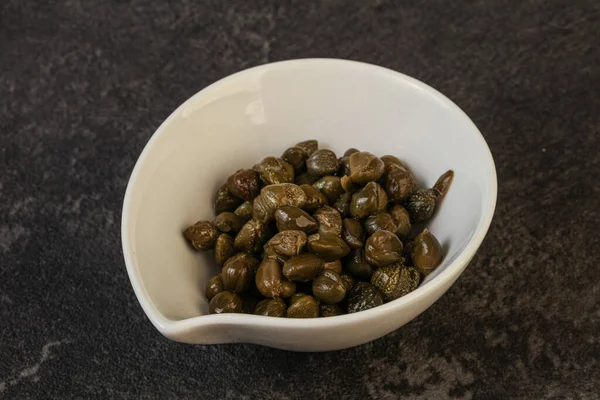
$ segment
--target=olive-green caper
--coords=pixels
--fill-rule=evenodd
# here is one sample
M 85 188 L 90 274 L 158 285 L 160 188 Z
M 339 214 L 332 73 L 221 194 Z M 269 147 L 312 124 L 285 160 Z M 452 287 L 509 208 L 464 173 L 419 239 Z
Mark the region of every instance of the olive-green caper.
M 273 259 L 264 259 L 260 264 L 256 273 L 255 282 L 257 288 L 263 296 L 271 298 L 274 297 L 285 297 L 284 294 L 289 291 L 288 286 L 293 285 L 293 289 L 295 292 L 295 284 L 286 280 L 282 275 L 282 269 L 279 263 Z
M 339 165 L 337 157 L 333 151 L 325 149 L 318 150 L 310 155 L 306 162 L 307 172 L 313 175 L 318 176 L 323 176 L 332 175 L 336 173 L 338 169 Z
M 249 253 L 239 253 L 231 257 L 224 265 L 222 269 L 221 276 L 224 290 L 240 293 L 246 292 L 249 288 L 254 278 L 254 274 L 259 262 L 256 258 Z
M 350 249 L 344 240 L 339 236 L 333 233 L 325 232 L 327 233 L 316 233 L 314 238 L 309 239 L 308 246 L 309 250 L 321 257 L 326 261 L 333 261 L 338 260 L 346 256 L 350 251 Z
M 343 265 L 341 261 L 342 260 L 334 260 L 336 261 L 326 262 L 324 265 L 324 270 L 326 269 L 331 270 L 339 274 L 341 274 L 343 269 Z
M 383 161 L 374 155 L 368 152 L 354 152 L 349 157 L 349 167 L 350 173 L 348 176 L 353 184 L 363 186 L 369 182 L 376 181 L 383 175 L 385 166 Z
M 183 233 L 185 238 L 190 241 L 194 248 L 199 251 L 207 250 L 213 248 L 219 235 L 219 232 L 215 226 L 209 221 L 199 221 L 187 228 Z
M 341 315 L 345 314 L 344 313 L 343 309 L 337 304 L 320 304 L 319 307 L 319 316 L 322 317 L 331 317 Z
M 308 153 L 303 149 L 299 147 L 295 146 L 289 148 L 282 154 L 281 159 L 285 161 L 290 164 L 293 168 L 296 176 L 302 173 L 306 170 L 306 160 L 308 157 Z
M 313 280 L 312 287 L 312 291 L 314 296 L 321 301 L 328 304 L 334 304 L 343 300 L 346 294 L 346 290 L 339 274 L 330 270 L 323 270 L 323 272 Z
M 287 307 L 284 301 L 279 298 L 275 298 L 273 299 L 264 299 L 259 302 L 256 306 L 254 310 L 254 314 L 259 315 L 275 317 L 284 317 L 286 312 Z
M 358 249 L 363 247 L 365 238 L 365 233 L 363 228 L 361 224 L 358 220 L 351 218 L 344 218 L 342 224 L 342 237 L 351 249 Z
M 343 156 L 338 159 L 339 167 L 338 166 L 337 176 L 341 177 L 346 176 L 350 174 L 349 161 L 349 157 L 347 156 Z
M 318 141 L 316 140 L 305 140 L 307 141 L 303 141 L 296 144 L 295 147 L 298 147 L 302 149 L 309 155 L 311 155 L 318 150 Z
M 328 201 L 324 194 L 323 194 L 318 190 L 312 186 L 308 184 L 303 184 L 299 186 L 304 192 L 307 199 L 305 204 L 303 208 L 307 211 L 312 212 L 318 208 L 324 206 Z
M 215 227 L 220 231 L 226 233 L 234 233 L 239 231 L 245 223 L 245 221 L 232 212 L 225 212 L 218 214 L 214 221 Z
M 224 233 L 220 235 L 217 239 L 214 247 L 214 251 L 215 259 L 218 265 L 221 266 L 232 256 L 235 254 L 234 243 L 234 239 L 229 235 Z
M 344 260 L 344 271 L 356 278 L 360 280 L 370 280 L 373 273 L 373 268 L 367 261 L 365 257 L 363 249 L 356 249 L 351 252 Z
M 384 165 L 386 169 L 393 165 L 407 169 L 408 169 L 406 165 L 406 164 L 396 157 L 391 155 L 385 155 L 380 158 L 384 163 Z
M 356 281 L 351 275 L 347 274 L 342 274 L 341 277 L 341 279 L 346 289 L 347 294 L 353 287 L 356 283 Z
M 252 218 L 259 221 L 263 223 L 269 223 L 273 218 L 273 214 L 276 211 L 266 204 L 262 195 L 258 195 L 258 196 L 254 198 L 252 206 L 253 210 Z
M 252 202 L 248 201 L 247 201 L 238 206 L 233 213 L 242 219 L 246 222 L 252 218 L 253 212 L 253 206 Z
M 383 304 L 383 297 L 380 291 L 374 285 L 364 282 L 359 282 L 349 291 L 347 304 L 348 308 L 348 313 L 353 313 L 366 310 Z
M 392 301 L 409 293 L 418 287 L 420 280 L 420 273 L 413 267 L 408 267 L 398 264 L 393 264 L 377 269 L 374 273 L 371 279 L 371 283 L 380 290 L 383 295 L 386 302 Z
M 234 247 L 241 251 L 249 251 L 259 253 L 264 245 L 267 241 L 269 236 L 269 231 L 268 226 L 257 220 L 252 219 L 245 223 L 237 234 L 234 241 Z
M 411 258 L 413 263 L 418 270 L 426 276 L 440 264 L 443 258 L 443 251 L 441 245 L 435 236 L 425 229 L 415 238 L 411 251 Z
M 214 204 L 214 210 L 217 215 L 223 212 L 230 211 L 234 211 L 241 203 L 242 205 L 243 200 L 239 198 L 234 196 L 227 188 L 227 184 L 223 184 L 218 190 L 215 197 Z
M 272 217 L 277 209 L 286 205 L 302 208 L 305 204 L 307 199 L 303 190 L 297 185 L 290 183 L 282 183 L 280 184 L 275 184 L 264 187 L 261 191 L 261 196 L 270 216 Z
M 285 230 L 276 234 L 269 240 L 265 246 L 270 246 L 276 254 L 290 257 L 299 255 L 307 242 L 307 236 L 305 232 L 298 230 Z
M 413 193 L 416 188 L 416 181 L 411 171 L 405 164 L 395 157 L 387 155 L 381 158 L 385 165 L 385 173 L 383 179 L 383 185 L 390 201 L 403 202 Z
M 432 189 L 420 189 L 410 196 L 408 203 L 406 208 L 410 216 L 411 222 L 415 224 L 428 220 L 433 216 L 436 208 L 436 201 L 438 194 L 436 190 Z
M 249 314 L 253 314 L 258 301 L 257 298 L 249 294 L 239 294 L 240 297 L 242 301 L 242 313 Z
M 220 274 L 218 274 L 210 278 L 205 287 L 205 294 L 206 298 L 210 301 L 216 295 L 224 290 L 223 285 Z
M 306 282 L 311 280 L 322 271 L 325 262 L 322 258 L 315 254 L 309 253 L 303 253 L 287 260 L 284 264 L 283 269 L 283 273 L 288 280 Z
M 381 267 L 400 261 L 403 248 L 403 245 L 399 238 L 392 232 L 382 230 L 377 232 L 376 232 L 368 238 L 365 244 L 365 258 L 368 263 L 376 267 Z
M 350 148 L 346 150 L 343 155 L 344 157 L 352 155 L 352 154 L 360 152 L 361 151 L 355 148 Z
M 243 303 L 241 298 L 236 294 L 228 291 L 224 291 L 217 294 L 210 300 L 209 307 L 209 314 L 234 313 L 241 313 L 243 309 Z
M 393 218 L 389 213 L 385 212 L 379 212 L 379 213 L 372 215 L 368 217 L 364 220 L 364 228 L 368 235 L 371 235 L 376 232 L 382 230 L 386 230 L 395 233 L 397 230 L 397 226 Z
M 376 182 L 370 182 L 361 189 L 352 195 L 352 198 L 350 208 L 350 214 L 355 218 L 361 219 L 386 209 L 388 200 L 385 192 Z
M 295 230 L 299 230 L 309 234 L 317 231 L 319 227 L 318 223 L 313 217 L 303 210 L 297 207 L 291 206 L 282 206 L 277 209 L 274 215 L 277 225 L 278 231 Z
M 350 216 L 350 206 L 352 197 L 352 193 L 346 192 L 344 192 L 336 199 L 333 205 L 334 208 L 339 212 L 342 217 L 346 217 Z
M 438 193 L 438 201 L 445 196 L 450 187 L 454 177 L 454 173 L 452 170 L 448 170 L 438 178 L 436 182 L 433 187 Z
M 266 185 L 285 183 L 290 183 L 294 182 L 295 175 L 293 166 L 280 158 L 272 157 L 266 157 L 256 166 L 260 176 L 260 180 Z
M 303 185 L 305 184 L 312 185 L 319 180 L 319 176 L 314 176 L 308 173 L 309 172 L 305 172 L 295 177 L 294 183 L 297 185 Z
M 390 207 L 388 211 L 391 216 L 396 224 L 397 228 L 395 233 L 400 239 L 404 239 L 408 237 L 412 228 L 410 221 L 410 217 L 407 210 L 402 206 L 397 204 Z
M 337 199 L 343 192 L 343 189 L 341 185 L 340 178 L 336 176 L 324 176 L 313 184 L 313 187 L 320 191 L 327 199 L 330 204 L 334 203 Z
M 304 294 L 295 299 L 295 301 L 291 303 L 287 310 L 287 318 L 317 318 L 319 314 L 319 304 L 317 300 L 312 296 Z
M 342 229 L 342 218 L 339 212 L 335 208 L 328 206 L 323 206 L 315 211 L 313 215 L 314 219 L 318 222 L 319 226 L 319 233 L 331 233 L 340 236 Z
M 249 169 L 240 169 L 230 176 L 227 180 L 227 188 L 231 194 L 246 201 L 251 201 L 259 194 L 260 190 L 259 174 L 255 170 Z

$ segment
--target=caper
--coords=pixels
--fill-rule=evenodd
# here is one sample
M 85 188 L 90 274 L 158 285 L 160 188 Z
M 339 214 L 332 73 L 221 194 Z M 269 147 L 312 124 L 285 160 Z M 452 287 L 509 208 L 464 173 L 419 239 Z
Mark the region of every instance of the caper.
M 282 154 L 281 159 L 285 161 L 290 164 L 293 168 L 296 176 L 302 173 L 306 170 L 306 159 L 308 158 L 308 154 L 305 150 L 300 147 L 295 146 L 289 148 Z
M 210 278 L 205 287 L 205 295 L 206 297 L 209 301 L 219 293 L 223 291 L 223 283 L 221 279 L 221 276 L 222 275 L 218 274 Z
M 383 297 L 380 291 L 374 285 L 364 282 L 358 282 L 350 291 L 348 295 L 348 300 L 347 304 L 348 308 L 348 313 L 353 313 L 366 310 L 383 304 Z
M 216 194 L 215 198 L 214 205 L 215 214 L 219 214 L 223 212 L 230 211 L 234 211 L 241 203 L 242 205 L 243 200 L 239 198 L 234 196 L 227 188 L 227 184 L 223 184 L 219 189 Z
M 234 243 L 234 239 L 230 235 L 226 234 L 221 234 L 217 239 L 214 247 L 214 251 L 215 259 L 218 265 L 221 266 L 232 256 L 235 254 Z
M 341 185 L 340 178 L 335 176 L 325 176 L 314 183 L 313 187 L 320 191 L 327 199 L 330 204 L 334 203 L 339 196 L 343 193 L 343 189 Z
M 324 265 L 324 270 L 326 269 L 331 270 L 339 274 L 341 274 L 343 269 L 343 265 L 341 261 L 342 260 L 334 260 L 336 261 L 326 262 Z
M 318 150 L 310 155 L 306 162 L 307 172 L 313 175 L 317 176 L 321 176 L 332 175 L 336 173 L 338 169 L 339 165 L 337 157 L 333 151 L 325 149 Z
M 428 220 L 433 216 L 436 208 L 436 201 L 438 194 L 436 190 L 432 189 L 420 189 L 410 196 L 407 206 L 407 210 L 410 216 L 411 222 L 415 224 Z
M 313 280 L 312 287 L 312 291 L 314 296 L 321 301 L 328 304 L 334 304 L 340 302 L 346 296 L 346 290 L 339 274 L 330 270 L 323 270 L 323 272 Z
M 351 252 L 344 260 L 344 270 L 349 274 L 358 279 L 363 280 L 370 280 L 373 273 L 373 268 L 366 260 L 363 249 L 356 249 Z
M 321 233 L 315 234 L 315 238 L 309 239 L 308 246 L 309 250 L 323 258 L 326 261 L 334 261 L 344 257 L 351 251 L 345 241 L 335 234 L 327 232 L 325 233 Z
M 249 169 L 240 169 L 230 176 L 227 181 L 227 188 L 231 194 L 246 201 L 251 201 L 259 194 L 260 190 L 259 174 L 255 170 Z
M 269 242 L 266 243 L 263 249 L 263 259 L 273 259 L 277 261 L 281 264 L 282 264 L 290 258 L 287 256 L 282 255 L 276 252 L 270 244 Z
M 282 269 L 279 263 L 273 259 L 264 259 L 260 264 L 256 273 L 255 280 L 256 287 L 264 297 L 283 297 L 291 291 L 295 291 L 295 284 L 282 277 Z
M 346 150 L 343 155 L 344 157 L 352 155 L 352 154 L 360 152 L 358 149 L 354 148 L 350 148 Z
M 323 206 L 315 211 L 313 215 L 314 219 L 318 222 L 319 226 L 319 233 L 331 233 L 340 236 L 342 229 L 342 218 L 339 212 L 335 208 L 328 206 Z
M 321 272 L 325 262 L 322 258 L 315 254 L 309 253 L 303 253 L 299 255 L 291 258 L 284 263 L 283 269 L 283 273 L 288 280 L 293 281 L 303 281 L 305 282 L 311 280 Z
M 257 298 L 249 294 L 239 294 L 240 297 L 242 301 L 242 313 L 249 314 L 253 314 L 258 301 Z
M 307 141 L 303 141 L 296 144 L 295 147 L 298 147 L 302 149 L 309 155 L 311 155 L 318 150 L 318 141 L 316 140 L 305 140 Z
M 436 182 L 433 187 L 438 193 L 438 200 L 445 196 L 450 187 L 454 177 L 454 173 L 451 169 L 440 176 Z
M 293 166 L 280 158 L 272 157 L 265 157 L 257 166 L 257 171 L 259 172 L 261 181 L 266 185 L 285 183 L 293 183 L 294 181 L 295 175 Z
M 303 185 L 305 184 L 312 185 L 319 180 L 319 176 L 314 176 L 308 173 L 309 172 L 304 172 L 296 177 L 294 181 L 295 185 Z
M 344 218 L 342 224 L 343 228 L 342 231 L 342 237 L 351 249 L 358 249 L 363 247 L 365 238 L 365 233 L 361 224 L 358 220 L 351 218 Z
M 386 230 L 395 233 L 397 230 L 397 226 L 393 218 L 389 213 L 385 212 L 379 212 L 379 213 L 372 215 L 368 217 L 364 220 L 364 228 L 368 235 L 371 235 L 376 232 L 382 230 Z
M 252 208 L 253 206 L 253 211 L 252 218 L 259 221 L 263 223 L 269 223 L 273 219 L 273 215 L 275 211 L 271 207 L 266 204 L 262 195 L 258 195 L 258 196 L 254 198 Z
M 304 294 L 304 295 L 298 297 L 292 302 L 288 308 L 287 313 L 287 318 L 317 318 L 319 314 L 319 304 L 316 299 L 312 296 Z
M 253 212 L 253 206 L 252 202 L 248 201 L 247 201 L 238 206 L 233 213 L 242 219 L 246 222 L 252 218 Z
M 380 158 L 384 163 L 384 165 L 386 169 L 393 165 L 394 166 L 402 167 L 403 168 L 408 169 L 408 168 L 405 163 L 396 157 L 391 155 L 385 155 Z
M 219 232 L 215 226 L 209 221 L 199 221 L 187 228 L 183 233 L 185 238 L 189 240 L 195 249 L 201 251 L 213 248 L 219 235 Z
M 349 292 L 356 283 L 356 281 L 351 275 L 347 274 L 342 274 L 341 277 L 341 279 L 346 289 L 346 292 Z
M 310 234 L 315 232 L 318 230 L 319 226 L 316 220 L 306 212 L 297 207 L 291 206 L 282 206 L 276 210 L 274 216 L 277 224 L 277 228 L 281 231 L 290 230 L 300 230 Z
M 256 306 L 254 310 L 254 314 L 259 315 L 275 317 L 284 317 L 286 312 L 286 305 L 284 301 L 278 298 L 272 299 L 264 299 L 259 302 Z
M 272 217 L 277 209 L 286 205 L 302 208 L 305 204 L 307 200 L 303 190 L 297 185 L 289 183 L 283 183 L 279 184 L 275 184 L 264 187 L 261 191 L 261 196 L 266 208 L 268 214 Z
M 344 313 L 343 309 L 337 304 L 320 304 L 319 307 L 319 316 L 322 317 L 331 317 L 341 315 L 345 314 Z
M 245 221 L 232 212 L 225 212 L 218 214 L 214 221 L 214 224 L 219 231 L 226 233 L 234 233 L 239 231 L 245 223 Z
M 252 219 L 245 223 L 236 236 L 234 242 L 234 247 L 239 250 L 244 251 L 249 251 L 259 253 L 269 237 L 269 231 L 268 226 L 257 220 Z
M 346 217 L 350 215 L 350 206 L 352 197 L 352 193 L 346 192 L 344 192 L 336 199 L 333 205 L 334 208 L 340 213 L 342 217 Z
M 376 182 L 370 182 L 361 189 L 352 195 L 352 198 L 350 208 L 350 214 L 354 217 L 360 219 L 380 211 L 384 211 L 387 206 L 387 197 L 385 192 Z
M 415 239 L 412 246 L 411 257 L 413 263 L 418 270 L 426 276 L 440 264 L 443 258 L 443 251 L 441 245 L 435 236 L 426 229 L 424 229 Z
M 343 156 L 338 159 L 339 166 L 338 168 L 337 175 L 341 177 L 346 176 L 350 174 L 349 161 L 349 157 L 347 156 Z
M 232 291 L 238 293 L 246 292 L 249 288 L 254 277 L 255 270 L 259 264 L 259 261 L 249 253 L 239 253 L 231 257 L 224 265 L 221 273 L 221 277 L 223 284 L 223 288 L 228 291 Z
M 312 186 L 308 184 L 303 184 L 299 186 L 304 192 L 307 199 L 305 204 L 303 208 L 307 211 L 312 212 L 318 208 L 324 206 L 328 201 L 324 194 L 323 194 L 318 190 Z
M 277 254 L 290 257 L 300 254 L 307 241 L 307 236 L 305 232 L 298 230 L 285 230 L 276 234 L 268 241 L 266 246 L 270 246 Z
M 237 294 L 227 291 L 223 291 L 214 296 L 210 301 L 209 306 L 209 314 L 234 313 L 241 313 L 243 308 L 241 307 L 243 306 L 242 299 Z
M 394 300 L 409 293 L 418 287 L 420 280 L 420 273 L 413 267 L 408 267 L 398 264 L 393 264 L 377 269 L 374 273 L 371 279 L 371 283 L 380 290 L 383 295 L 386 302 Z
M 348 176 L 353 184 L 363 186 L 369 182 L 376 181 L 383 175 L 385 166 L 383 161 L 369 152 L 354 152 L 349 157 L 349 167 L 350 173 Z
M 376 267 L 382 267 L 391 264 L 400 260 L 403 248 L 402 242 L 400 240 L 394 233 L 388 231 L 382 230 L 377 232 L 376 232 L 368 238 L 365 244 L 365 258 L 368 263 Z
M 400 239 L 404 239 L 408 237 L 412 228 L 410 221 L 410 217 L 407 210 L 402 206 L 397 204 L 390 207 L 388 211 L 391 216 L 396 224 L 397 228 L 395 233 Z

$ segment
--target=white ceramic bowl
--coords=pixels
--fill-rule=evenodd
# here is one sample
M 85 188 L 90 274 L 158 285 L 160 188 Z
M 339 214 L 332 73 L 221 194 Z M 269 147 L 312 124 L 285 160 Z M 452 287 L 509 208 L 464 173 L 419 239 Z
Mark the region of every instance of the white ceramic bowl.
M 150 139 L 135 166 L 125 194 L 122 218 L 122 245 L 128 273 L 137 298 L 151 322 L 166 337 L 181 342 L 205 344 L 245 342 L 298 351 L 327 351 L 359 345 L 383 336 L 412 320 L 438 299 L 455 281 L 475 254 L 489 228 L 496 202 L 497 182 L 492 156 L 481 134 L 472 122 L 454 103 L 432 88 L 410 77 L 381 67 L 350 61 L 327 59 L 305 59 L 268 64 L 240 72 L 219 81 L 193 96 L 172 113 Z M 202 255 L 189 249 L 180 232 L 200 219 L 213 219 L 213 195 L 231 172 L 243 167 L 249 168 L 266 156 L 279 156 L 290 145 L 309 138 L 319 140 L 321 147 L 333 149 L 338 155 L 351 146 L 379 155 L 392 154 L 406 161 L 422 185 L 432 185 L 438 176 L 449 169 L 455 170 L 455 178 L 450 191 L 429 227 L 443 245 L 446 255 L 442 264 L 413 292 L 397 300 L 363 312 L 335 317 L 301 320 L 238 314 L 208 315 L 208 304 L 202 292 L 206 281 L 218 271 L 210 252 Z

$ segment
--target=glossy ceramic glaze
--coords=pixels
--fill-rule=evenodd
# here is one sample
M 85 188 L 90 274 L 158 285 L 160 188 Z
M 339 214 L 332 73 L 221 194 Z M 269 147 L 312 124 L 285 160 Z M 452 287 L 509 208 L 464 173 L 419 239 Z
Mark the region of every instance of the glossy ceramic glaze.
M 299 351 L 325 351 L 355 346 L 378 338 L 404 325 L 425 310 L 441 296 L 461 274 L 483 241 L 495 209 L 497 185 L 493 159 L 483 137 L 468 117 L 451 101 L 430 87 L 408 76 L 380 67 L 356 62 L 326 59 L 307 59 L 268 64 L 232 75 L 206 88 L 182 104 L 157 130 L 143 151 L 132 173 L 123 204 L 122 237 L 124 257 L 133 288 L 143 309 L 156 328 L 167 337 L 181 342 L 206 344 L 246 342 Z M 428 225 L 447 251 L 444 261 L 415 291 L 397 300 L 364 312 L 336 317 L 299 320 L 238 314 L 208 315 L 208 304 L 202 293 L 206 281 L 218 271 L 211 252 L 200 254 L 191 250 L 182 237 L 181 231 L 198 220 L 214 218 L 212 207 L 214 193 L 230 174 L 239 168 L 250 167 L 268 155 L 280 155 L 290 145 L 305 139 L 318 139 L 322 147 L 331 149 L 340 155 L 351 146 L 379 155 L 392 154 L 407 162 L 422 185 L 431 186 L 440 174 L 451 168 L 456 172 L 453 185 L 435 217 Z

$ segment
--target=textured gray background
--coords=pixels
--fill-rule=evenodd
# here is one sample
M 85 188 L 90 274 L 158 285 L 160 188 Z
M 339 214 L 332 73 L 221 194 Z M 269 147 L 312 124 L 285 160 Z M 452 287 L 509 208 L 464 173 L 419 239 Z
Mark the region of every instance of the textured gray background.
M 2 0 L 0 12 L 0 398 L 223 398 L 270 399 L 301 398 L 528 399 L 595 399 L 600 391 L 600 239 L 600 188 L 600 4 L 597 0 L 359 1 L 187 1 L 169 5 L 155 0 L 42 2 Z M 484 244 L 465 273 L 441 300 L 410 324 L 384 338 L 357 348 L 325 354 L 296 354 L 251 345 L 193 346 L 172 343 L 155 332 L 135 299 L 122 262 L 119 231 L 121 202 L 129 174 L 142 148 L 161 121 L 185 99 L 213 81 L 244 68 L 275 60 L 319 56 L 347 58 L 384 65 L 425 81 L 449 96 L 470 115 L 484 134 L 495 157 L 500 184 L 496 216 Z

